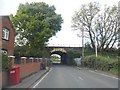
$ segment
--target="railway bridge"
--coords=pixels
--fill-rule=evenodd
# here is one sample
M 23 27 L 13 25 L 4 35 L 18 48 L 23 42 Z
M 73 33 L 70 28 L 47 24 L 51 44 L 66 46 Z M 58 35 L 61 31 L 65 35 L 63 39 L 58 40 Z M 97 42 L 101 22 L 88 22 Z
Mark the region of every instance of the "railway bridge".
M 57 54 L 61 56 L 61 64 L 67 64 L 67 62 L 70 56 L 69 56 L 68 52 L 71 51 L 75 52 L 78 53 L 76 52 L 82 53 L 82 47 L 73 47 L 59 46 L 47 46 L 46 48 L 50 54 L 50 56 L 54 54 Z M 81 57 L 81 54 L 80 55 Z

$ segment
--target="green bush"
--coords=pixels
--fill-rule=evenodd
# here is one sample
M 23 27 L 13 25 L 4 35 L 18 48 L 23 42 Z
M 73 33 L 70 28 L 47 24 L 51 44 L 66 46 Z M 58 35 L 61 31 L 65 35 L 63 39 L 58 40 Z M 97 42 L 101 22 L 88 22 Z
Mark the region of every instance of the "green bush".
M 12 64 L 11 60 L 10 59 L 7 55 L 2 55 L 2 71 L 7 71 Z
M 117 72 L 118 68 L 118 60 L 113 60 L 109 58 L 107 58 L 100 56 L 96 57 L 95 55 L 89 55 L 91 56 L 86 56 L 82 62 L 82 66 L 84 66 L 90 68 L 101 70 L 106 71 L 113 71 L 114 70 L 115 71 L 116 70 Z
M 118 74 L 118 69 L 112 68 L 110 71 L 111 73 L 119 75 Z

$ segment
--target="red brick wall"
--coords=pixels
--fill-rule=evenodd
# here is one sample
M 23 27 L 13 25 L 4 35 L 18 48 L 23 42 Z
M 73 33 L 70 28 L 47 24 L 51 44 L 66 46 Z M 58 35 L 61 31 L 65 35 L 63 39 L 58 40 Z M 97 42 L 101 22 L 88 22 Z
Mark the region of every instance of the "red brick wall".
M 29 76 L 29 75 L 39 71 L 40 69 L 41 62 L 37 61 L 35 63 L 33 59 L 32 62 L 30 62 L 26 63 L 25 59 L 23 64 L 22 62 L 20 65 L 20 77 L 21 79 L 27 76 Z
M 35 60 L 36 59 L 31 60 L 31 63 L 29 59 L 29 62 L 26 62 L 26 59 L 22 59 L 21 62 L 21 64 L 12 64 L 15 65 L 20 66 L 20 79 L 22 79 L 26 77 L 39 71 L 40 71 L 40 69 L 41 61 L 39 59 Z M 3 77 L 2 78 L 2 85 L 3 87 L 9 85 L 9 77 L 8 72 L 0 72 L 0 77 Z M 12 57 L 12 63 L 14 59 L 12 56 L 11 59 Z M 0 84 L 1 86 L 1 82 Z M 1 73 L 2 73 L 2 74 L 1 75 Z M 1 78 L 0 79 L 1 81 Z
M 8 50 L 8 54 L 13 56 L 14 54 L 14 42 L 15 30 L 14 30 L 11 22 L 8 16 L 3 16 L 2 19 L 2 28 L 8 28 L 10 33 L 9 34 L 9 40 L 8 41 L 3 39 L 2 40 L 2 48 L 7 49 Z

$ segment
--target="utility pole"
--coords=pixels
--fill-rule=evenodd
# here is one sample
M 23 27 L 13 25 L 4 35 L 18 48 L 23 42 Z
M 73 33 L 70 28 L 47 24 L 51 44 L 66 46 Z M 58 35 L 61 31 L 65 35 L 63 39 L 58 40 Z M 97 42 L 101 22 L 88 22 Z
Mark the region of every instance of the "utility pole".
M 84 29 L 82 27 L 82 60 L 84 60 Z
M 95 28 L 95 52 L 96 58 L 98 56 L 97 51 L 97 28 Z
M 97 22 L 96 21 L 94 21 L 94 18 L 92 22 L 92 28 L 94 31 L 95 34 L 94 34 L 94 39 L 95 41 L 94 41 L 94 45 L 95 45 L 95 55 L 97 57 L 99 55 L 97 54 L 97 30 L 98 30 L 98 27 L 95 25 L 100 24 L 100 22 L 99 19 L 95 19 L 95 20 L 97 20 Z M 97 23 L 98 22 L 98 23 Z
M 97 39 L 96 41 L 97 35 L 97 31 L 95 29 L 95 53 L 97 58 Z

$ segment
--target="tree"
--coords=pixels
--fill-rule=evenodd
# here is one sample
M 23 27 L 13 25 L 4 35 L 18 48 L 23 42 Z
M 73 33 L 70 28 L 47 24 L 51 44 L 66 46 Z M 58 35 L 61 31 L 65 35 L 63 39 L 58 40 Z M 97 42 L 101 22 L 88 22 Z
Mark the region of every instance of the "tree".
M 63 21 L 63 20 L 60 14 L 56 14 L 55 12 L 55 8 L 54 6 L 50 6 L 47 4 L 43 2 L 38 2 L 40 3 L 32 3 L 20 4 L 18 9 L 16 15 L 11 15 L 11 19 L 15 28 L 16 32 L 16 41 L 17 45 L 26 46 L 27 51 L 31 53 L 32 51 L 33 53 L 31 54 L 37 53 L 37 52 L 42 50 L 46 44 L 47 41 L 48 43 L 49 38 L 56 34 L 57 32 L 61 30 L 61 25 Z
M 86 34 L 84 37 L 90 38 L 91 44 L 93 49 L 94 48 L 95 48 L 94 40 L 93 36 L 95 35 L 94 31 L 92 29 L 92 25 L 91 27 L 92 23 L 92 20 L 94 17 L 100 10 L 99 4 L 94 2 L 95 3 L 90 3 L 87 5 L 82 5 L 81 9 L 77 12 L 75 13 L 72 19 L 73 25 L 71 26 L 75 29 L 73 30 L 80 30 L 80 34 L 83 29 L 85 33 L 86 32 L 88 32 L 84 34 Z M 88 34 L 90 35 L 87 35 Z
M 102 13 L 98 13 L 97 17 L 95 19 L 93 25 L 94 23 L 94 30 L 96 31 L 97 35 L 97 37 L 96 35 L 98 49 L 101 51 L 105 51 L 109 49 L 112 49 L 113 47 L 116 43 L 118 39 L 118 24 L 119 26 L 118 21 L 118 10 L 116 6 L 112 6 L 114 7 L 105 7 L 104 11 Z
M 91 43 L 92 48 L 95 50 L 95 39 L 96 37 L 98 51 L 104 51 L 110 48 L 114 48 L 113 47 L 117 40 L 118 28 L 118 10 L 116 6 L 110 7 L 105 7 L 103 12 L 100 8 L 99 5 L 100 4 L 93 2 L 95 3 L 90 3 L 87 5 L 83 5 L 81 9 L 77 12 L 75 14 L 72 19 L 73 23 L 72 27 L 76 30 L 80 30 L 81 32 L 83 29 L 86 35 L 83 37 L 89 38 Z M 96 34 L 97 32 L 97 36 Z

